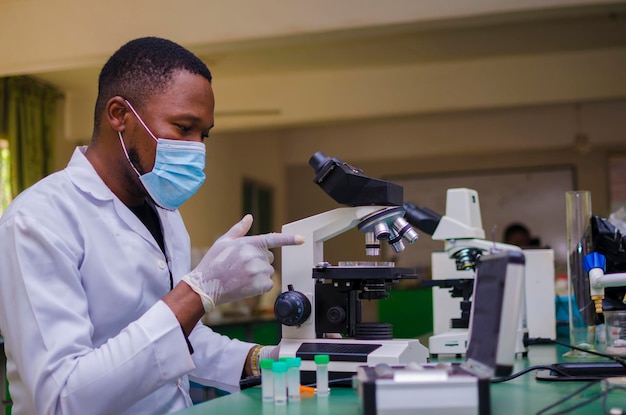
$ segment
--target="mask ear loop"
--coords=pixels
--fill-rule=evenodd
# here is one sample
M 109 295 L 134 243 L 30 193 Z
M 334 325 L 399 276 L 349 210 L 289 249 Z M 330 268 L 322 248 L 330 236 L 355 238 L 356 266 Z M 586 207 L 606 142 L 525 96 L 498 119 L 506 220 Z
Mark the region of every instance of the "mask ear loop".
M 125 144 L 122 135 L 120 131 L 118 131 L 118 136 L 120 140 L 122 148 L 128 161 L 130 165 L 136 173 L 139 178 L 141 177 L 141 175 L 132 162 L 129 157 L 129 155 L 125 146 Z
M 128 100 L 124 99 L 125 102 L 144 128 L 149 134 L 158 144 L 158 140 L 155 136 L 147 126 L 142 119 L 138 114 L 132 105 Z M 118 131 L 118 135 L 124 152 L 127 159 L 129 163 L 140 179 L 141 175 L 130 159 L 129 155 L 125 146 L 125 143 L 123 139 L 122 135 L 120 131 Z
M 158 139 L 157 138 L 151 131 L 147 126 L 142 119 L 138 114 L 134 108 L 127 99 L 125 101 L 131 110 L 142 125 L 144 128 L 154 140 L 158 143 Z

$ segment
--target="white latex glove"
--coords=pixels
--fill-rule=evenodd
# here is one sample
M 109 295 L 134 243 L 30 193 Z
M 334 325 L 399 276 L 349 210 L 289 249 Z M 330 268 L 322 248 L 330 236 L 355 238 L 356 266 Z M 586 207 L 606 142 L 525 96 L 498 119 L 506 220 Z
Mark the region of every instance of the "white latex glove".
M 268 358 L 277 361 L 279 360 L 280 349 L 280 345 L 277 345 L 273 346 L 262 346 L 262 347 L 259 353 L 259 361 L 263 359 L 267 359 Z
M 246 215 L 243 219 L 217 240 L 204 256 L 195 269 L 181 279 L 200 295 L 204 308 L 207 313 L 219 305 L 262 294 L 270 290 L 274 284 L 271 277 L 275 271 L 271 265 L 275 256 L 268 249 L 291 245 L 300 244 L 304 242 L 303 236 L 277 233 L 249 236 L 245 236 L 254 221 L 251 215 Z

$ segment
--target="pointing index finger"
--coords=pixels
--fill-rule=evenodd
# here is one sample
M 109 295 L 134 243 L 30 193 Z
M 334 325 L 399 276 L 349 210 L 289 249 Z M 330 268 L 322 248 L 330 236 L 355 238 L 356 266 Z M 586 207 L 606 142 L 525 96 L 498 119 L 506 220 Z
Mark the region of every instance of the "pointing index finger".
M 288 234 L 282 233 L 269 233 L 267 234 L 250 236 L 246 237 L 250 239 L 253 244 L 259 247 L 268 249 L 280 247 L 284 246 L 299 245 L 305 241 L 303 236 L 299 235 Z

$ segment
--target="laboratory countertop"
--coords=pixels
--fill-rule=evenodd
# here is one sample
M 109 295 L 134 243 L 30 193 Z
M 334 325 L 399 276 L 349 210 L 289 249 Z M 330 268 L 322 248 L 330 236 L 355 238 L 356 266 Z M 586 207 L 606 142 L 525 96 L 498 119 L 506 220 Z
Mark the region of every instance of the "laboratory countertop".
M 282 406 L 262 402 L 260 386 L 245 390 L 205 402 L 177 413 L 179 415 L 221 414 L 230 413 L 234 414 L 291 415 L 328 414 L 360 415 L 359 400 L 356 390 L 349 388 L 332 388 L 330 396 L 321 398 L 315 396 L 303 397 L 300 402 L 292 403 Z M 490 384 L 491 414 L 522 415 L 535 414 L 552 404 L 566 397 L 587 384 L 587 382 L 553 382 L 539 381 L 535 379 L 535 370 L 505 382 Z M 567 350 L 559 346 L 549 345 L 532 345 L 526 358 L 517 358 L 514 369 L 514 374 L 530 366 L 545 365 L 564 361 L 562 354 Z M 563 404 L 548 410 L 546 414 L 556 413 L 579 404 L 600 394 L 602 390 L 602 383 L 597 383 L 574 396 Z M 607 395 L 606 404 L 607 410 L 614 407 L 623 408 L 626 412 L 626 389 L 610 391 Z M 603 414 L 603 401 L 601 397 L 586 405 L 567 413 L 572 414 Z

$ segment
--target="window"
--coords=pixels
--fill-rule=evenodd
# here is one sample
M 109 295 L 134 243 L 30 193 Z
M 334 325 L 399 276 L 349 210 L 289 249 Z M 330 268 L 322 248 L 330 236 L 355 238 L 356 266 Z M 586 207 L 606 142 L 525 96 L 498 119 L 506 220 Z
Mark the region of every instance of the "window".
M 272 231 L 272 225 L 273 205 L 272 206 L 273 195 L 272 188 L 251 180 L 244 179 L 242 187 L 242 196 L 243 204 L 242 209 L 244 214 L 250 213 L 254 216 L 254 221 L 251 229 L 249 235 L 267 233 Z
M 4 212 L 11 200 L 11 193 L 10 166 L 10 156 L 9 152 L 8 141 L 4 139 L 0 139 L 0 215 Z

